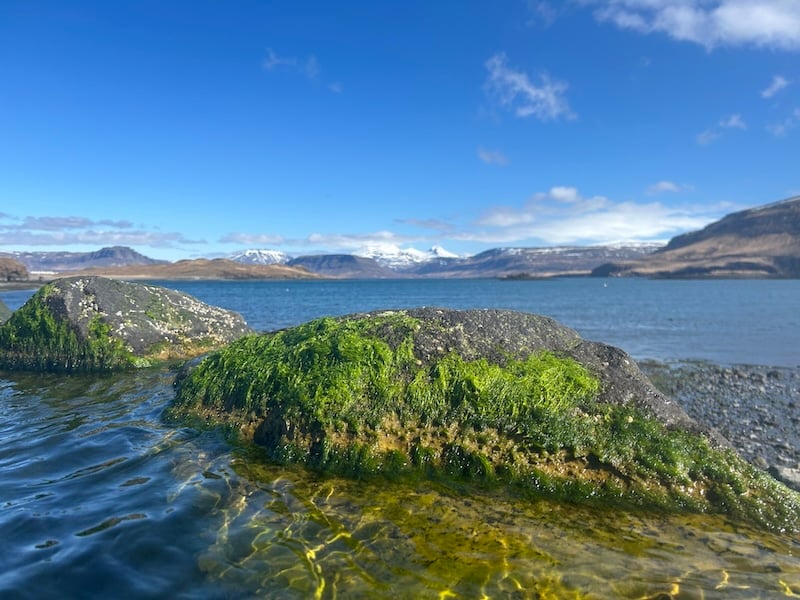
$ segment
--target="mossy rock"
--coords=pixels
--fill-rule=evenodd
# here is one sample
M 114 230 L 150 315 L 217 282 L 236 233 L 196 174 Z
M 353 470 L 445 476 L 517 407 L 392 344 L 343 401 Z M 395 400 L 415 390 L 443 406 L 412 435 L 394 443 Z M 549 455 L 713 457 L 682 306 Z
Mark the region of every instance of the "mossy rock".
M 146 366 L 156 361 L 175 359 L 183 360 L 220 347 L 252 332 L 239 314 L 208 305 L 186 294 L 147 284 L 125 282 L 98 277 L 71 277 L 57 280 L 42 287 L 0 327 L 0 368 L 23 370 L 73 372 L 114 370 Z
M 431 308 L 373 313 L 316 320 L 295 328 L 244 338 L 192 364 L 179 375 L 177 396 L 166 417 L 205 426 L 225 425 L 235 436 L 261 444 L 271 460 L 304 464 L 317 470 L 351 476 L 426 477 L 507 487 L 519 493 L 583 503 L 663 510 L 725 513 L 775 529 L 798 528 L 800 496 L 741 459 L 719 435 L 699 425 L 653 387 L 631 358 L 619 349 L 581 339 L 577 333 L 543 316 L 496 310 L 457 311 Z
M 0 299 L 0 324 L 4 323 L 11 316 L 12 312 L 4 302 Z

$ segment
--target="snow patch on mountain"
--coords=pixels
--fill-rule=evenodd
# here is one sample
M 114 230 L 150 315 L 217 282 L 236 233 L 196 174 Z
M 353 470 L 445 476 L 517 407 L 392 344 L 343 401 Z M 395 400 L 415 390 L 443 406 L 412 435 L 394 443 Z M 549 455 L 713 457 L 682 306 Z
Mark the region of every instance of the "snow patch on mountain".
M 229 259 L 233 261 L 248 264 L 268 265 L 277 264 L 286 264 L 292 257 L 283 252 L 277 250 L 265 249 L 249 249 L 229 255 Z
M 356 251 L 354 255 L 373 259 L 382 266 L 392 269 L 401 270 L 438 259 L 453 258 L 459 258 L 456 254 L 450 252 L 439 246 L 434 246 L 427 251 L 422 251 L 412 247 L 408 248 L 402 248 L 393 244 L 370 244 Z

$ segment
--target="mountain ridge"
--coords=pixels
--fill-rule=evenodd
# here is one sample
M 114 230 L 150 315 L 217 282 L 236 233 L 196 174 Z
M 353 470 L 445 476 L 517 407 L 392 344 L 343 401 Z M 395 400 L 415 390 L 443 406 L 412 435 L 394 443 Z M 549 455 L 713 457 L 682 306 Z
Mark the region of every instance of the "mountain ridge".
M 674 277 L 730 277 L 793 278 L 800 277 L 800 196 L 794 196 L 777 202 L 731 213 L 699 230 L 676 236 L 663 248 L 640 260 L 608 263 L 597 268 L 592 274 L 599 276 L 638 276 L 667 278 Z

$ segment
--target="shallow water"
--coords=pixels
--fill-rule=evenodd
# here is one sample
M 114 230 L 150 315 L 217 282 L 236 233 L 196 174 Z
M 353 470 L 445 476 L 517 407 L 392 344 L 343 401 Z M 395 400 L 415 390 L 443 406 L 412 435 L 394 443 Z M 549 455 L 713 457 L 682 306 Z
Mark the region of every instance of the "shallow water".
M 766 598 L 800 593 L 800 544 L 787 535 L 766 533 L 707 516 L 684 517 L 622 513 L 513 498 L 496 493 L 461 494 L 458 490 L 424 482 L 354 481 L 318 476 L 301 469 L 279 467 L 248 457 L 252 450 L 229 446 L 220 434 L 166 426 L 159 417 L 172 396 L 172 373 L 153 370 L 108 378 L 0 375 L 0 524 L 5 548 L 0 555 L 0 596 L 7 598 L 138 596 L 142 597 L 346 597 L 439 598 L 454 597 L 649 598 L 668 593 L 675 598 Z
M 173 373 L 166 369 L 103 377 L 71 377 L 0 373 L 0 530 L 4 544 L 0 559 L 0 598 L 110 597 L 241 598 L 371 597 L 409 598 L 488 597 L 553 598 L 772 598 L 800 595 L 800 545 L 792 536 L 753 530 L 718 517 L 629 514 L 513 498 L 496 493 L 469 493 L 426 482 L 348 481 L 268 464 L 229 444 L 219 432 L 201 432 L 164 424 L 160 415 L 173 396 Z M 207 302 L 240 311 L 256 330 L 293 325 L 318 316 L 401 306 L 504 307 L 551 315 L 588 337 L 617 344 L 638 358 L 673 360 L 701 358 L 718 362 L 795 366 L 800 363 L 796 342 L 800 334 L 800 282 L 673 282 L 577 279 L 539 282 L 464 281 L 458 282 L 169 282 Z M 0 296 L 12 309 L 21 305 L 32 292 L 2 292 Z

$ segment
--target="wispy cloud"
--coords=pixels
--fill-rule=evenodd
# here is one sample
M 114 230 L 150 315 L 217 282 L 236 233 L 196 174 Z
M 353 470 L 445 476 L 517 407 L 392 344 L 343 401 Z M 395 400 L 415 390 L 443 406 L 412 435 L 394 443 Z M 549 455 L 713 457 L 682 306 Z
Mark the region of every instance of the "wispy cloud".
M 717 139 L 721 134 L 717 131 L 712 129 L 708 129 L 696 135 L 696 142 L 700 145 L 707 145 L 711 143 Z
M 730 129 L 746 130 L 748 126 L 740 114 L 732 114 L 720 119 L 716 127 L 710 128 L 705 130 L 696 136 L 696 142 L 701 145 L 707 145 L 715 141 L 722 136 L 723 130 Z
M 598 20 L 643 33 L 663 33 L 677 40 L 693 42 L 710 49 L 720 46 L 754 46 L 785 50 L 800 50 L 800 3 L 791 0 L 580 0 L 584 5 L 597 6 L 594 13 Z
M 218 240 L 222 243 L 232 243 L 251 247 L 262 246 L 274 246 L 292 249 L 308 249 L 324 251 L 338 251 L 351 250 L 372 244 L 403 244 L 416 241 L 425 240 L 427 236 L 408 235 L 386 230 L 381 230 L 376 232 L 358 233 L 326 233 L 314 232 L 303 238 L 289 238 L 278 235 L 259 233 L 229 233 Z
M 767 125 L 767 130 L 773 135 L 777 137 L 782 137 L 788 134 L 789 131 L 800 125 L 800 108 L 795 108 L 783 121 Z
M 395 223 L 410 225 L 414 227 L 436 231 L 442 233 L 452 232 L 455 226 L 451 223 L 438 219 L 426 219 L 406 218 L 404 219 L 395 219 Z
M 734 128 L 737 129 L 746 130 L 747 126 L 740 114 L 733 114 L 720 120 L 719 125 L 721 128 L 726 129 Z
M 676 183 L 667 180 L 663 180 L 649 186 L 646 191 L 646 195 L 655 195 L 665 193 L 679 193 L 691 189 L 691 186 Z
M 267 55 L 262 63 L 264 68 L 269 71 L 282 67 L 296 67 L 298 63 L 295 57 L 280 57 L 272 48 L 267 48 Z
M 4 220 L 0 225 L 0 245 L 12 247 L 29 246 L 107 245 L 123 245 L 157 247 L 174 247 L 177 245 L 206 243 L 202 240 L 191 240 L 176 232 L 163 232 L 135 228 L 130 221 L 97 220 L 76 216 L 15 217 L 8 215 L 0 215 Z
M 558 11 L 551 2 L 540 0 L 528 0 L 528 7 L 530 18 L 528 22 L 529 25 L 541 25 L 545 27 L 549 27 L 554 23 L 558 16 Z
M 223 236 L 218 241 L 222 243 L 228 243 L 241 244 L 247 246 L 282 245 L 286 241 L 283 236 L 270 234 L 260 234 L 240 233 L 230 233 Z
M 779 92 L 789 85 L 789 81 L 783 77 L 779 75 L 774 75 L 772 81 L 768 87 L 761 91 L 761 96 L 766 99 L 772 98 L 774 96 Z
M 478 151 L 478 158 L 483 162 L 490 165 L 496 165 L 503 166 L 507 165 L 509 161 L 505 155 L 499 151 L 495 151 L 479 148 Z
M 411 244 L 442 245 L 459 244 L 536 246 L 601 244 L 630 241 L 663 241 L 680 233 L 701 228 L 729 211 L 730 206 L 720 205 L 707 206 L 671 205 L 655 201 L 642 202 L 617 201 L 602 195 L 585 196 L 574 186 L 554 186 L 547 191 L 534 194 L 519 205 L 498 205 L 489 207 L 476 219 L 459 218 L 449 222 L 438 219 L 418 218 L 395 219 L 395 224 L 417 228 L 420 232 L 399 227 L 397 231 L 387 229 L 363 233 L 315 232 L 301 238 L 285 238 L 278 235 L 234 233 L 227 235 L 219 241 L 249 246 L 278 246 L 288 252 L 354 252 L 366 246 L 391 244 L 401 246 Z M 691 188 L 687 186 L 664 181 L 650 186 L 662 192 L 673 192 Z
M 130 221 L 122 221 L 102 220 L 96 221 L 83 217 L 68 216 L 68 217 L 30 217 L 26 217 L 18 226 L 19 229 L 58 231 L 72 229 L 85 229 L 90 227 L 101 226 L 123 229 L 128 229 L 134 226 Z
M 320 67 L 319 62 L 316 57 L 312 55 L 305 62 L 304 66 L 304 70 L 306 75 L 309 79 L 314 80 L 319 76 L 320 71 Z
M 496 53 L 483 64 L 489 73 L 484 87 L 491 97 L 503 108 L 513 112 L 517 117 L 526 118 L 532 116 L 542 121 L 556 120 L 560 118 L 576 118 L 564 96 L 569 84 L 562 81 L 551 80 L 547 74 L 540 74 L 538 84 L 532 82 L 526 73 L 509 67 L 505 53 Z
M 316 56 L 312 54 L 305 58 L 301 58 L 296 56 L 283 56 L 279 55 L 272 48 L 268 48 L 266 56 L 262 62 L 263 70 L 270 71 L 275 71 L 283 69 L 303 75 L 310 81 L 315 82 L 319 79 L 321 71 L 320 63 Z M 343 90 L 343 85 L 339 82 L 332 82 L 326 86 L 328 90 L 334 93 L 341 93 Z
M 584 198 L 575 187 L 555 187 L 547 192 L 535 194 L 520 208 L 505 206 L 495 207 L 486 212 L 475 224 L 484 228 L 472 237 L 485 242 L 506 243 L 534 240 L 547 244 L 605 243 L 630 240 L 662 240 L 682 231 L 700 228 L 718 216 L 715 211 L 706 207 L 676 207 L 664 205 L 658 202 L 638 203 L 628 201 L 618 202 L 599 195 Z

